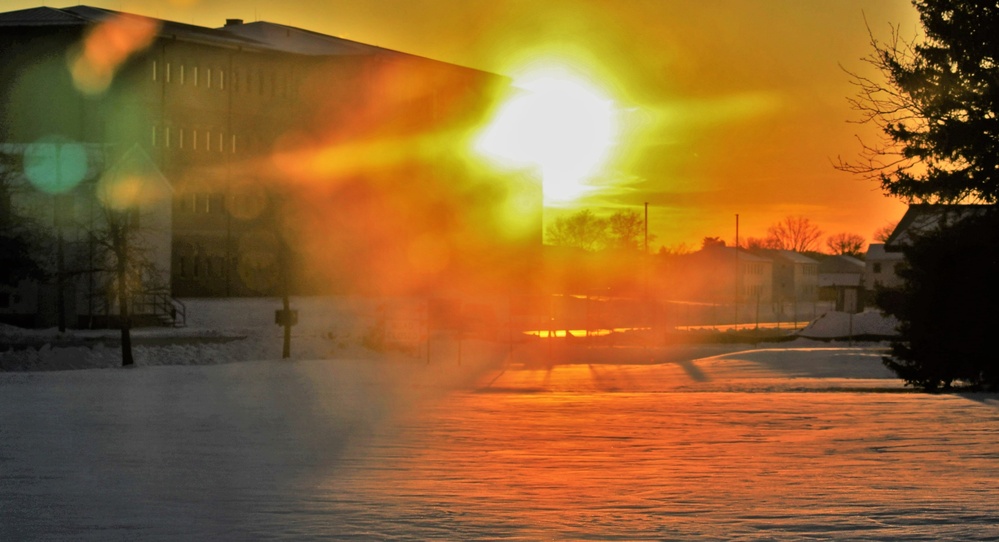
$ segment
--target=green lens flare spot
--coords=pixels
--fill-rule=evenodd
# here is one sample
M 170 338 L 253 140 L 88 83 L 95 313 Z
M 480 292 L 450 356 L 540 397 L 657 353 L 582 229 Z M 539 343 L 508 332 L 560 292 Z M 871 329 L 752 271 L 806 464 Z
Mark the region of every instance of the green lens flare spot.
M 82 181 L 88 171 L 88 163 L 86 150 L 82 145 L 62 138 L 54 137 L 47 137 L 29 145 L 24 152 L 24 172 L 29 181 L 39 190 L 52 194 L 61 194 L 71 190 Z

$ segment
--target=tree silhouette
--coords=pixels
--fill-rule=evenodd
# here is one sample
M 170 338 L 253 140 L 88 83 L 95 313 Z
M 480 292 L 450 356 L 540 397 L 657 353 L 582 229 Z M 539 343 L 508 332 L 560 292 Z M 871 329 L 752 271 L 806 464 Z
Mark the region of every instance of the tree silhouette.
M 980 388 L 999 389 L 999 364 L 992 341 L 996 320 L 995 312 L 999 302 L 999 258 L 999 213 L 993 212 L 985 215 L 965 218 L 952 226 L 923 234 L 916 243 L 904 249 L 906 263 L 897 270 L 903 281 L 903 287 L 877 290 L 876 302 L 885 313 L 895 316 L 900 322 L 900 339 L 892 343 L 891 356 L 883 358 L 886 365 L 909 384 L 928 390 L 950 387 L 957 382 Z
M 858 234 L 852 233 L 837 233 L 829 236 L 826 241 L 827 248 L 829 249 L 831 254 L 838 255 L 860 256 L 863 252 L 865 241 L 863 237 Z
M 631 250 L 637 250 L 641 248 L 645 225 L 644 219 L 635 211 L 622 210 L 618 211 L 611 215 L 607 221 L 608 227 L 608 240 L 610 245 L 615 248 Z M 654 237 L 650 236 L 650 240 Z
M 911 203 L 986 203 L 991 212 L 940 225 L 939 229 L 912 233 L 913 241 L 903 249 L 907 263 L 900 269 L 901 287 L 877 291 L 876 304 L 900 320 L 899 335 L 885 364 L 908 383 L 929 390 L 950 386 L 955 381 L 995 388 L 999 383 L 993 349 L 988 340 L 999 319 L 996 315 L 999 238 L 999 219 L 994 207 L 999 199 L 999 64 L 999 4 L 982 0 L 916 0 L 924 37 L 909 42 L 901 38 L 896 28 L 886 44 L 871 37 L 874 52 L 865 60 L 880 71 L 888 83 L 852 74 L 859 93 L 850 101 L 861 114 L 861 122 L 875 123 L 885 139 L 876 144 L 863 144 L 859 162 L 839 164 L 838 168 L 878 180 L 886 193 Z
M 30 221 L 19 214 L 14 201 L 14 176 L 19 167 L 13 156 L 0 152 L 0 285 L 15 286 L 21 279 L 42 279 L 45 274 L 42 264 L 36 258 L 32 249 L 37 240 Z
M 591 251 L 601 248 L 607 241 L 607 221 L 598 217 L 590 210 L 585 209 L 570 215 L 558 217 L 551 223 L 546 232 L 546 236 L 549 244 L 557 246 L 570 247 Z
M 718 248 L 726 246 L 726 242 L 719 237 L 705 237 L 702 241 L 702 249 Z
M 925 35 L 920 42 L 905 41 L 895 28 L 888 42 L 870 38 L 874 52 L 864 60 L 882 73 L 889 83 L 850 73 L 859 93 L 849 101 L 861 115 L 860 122 L 873 122 L 884 135 L 884 141 L 863 145 L 859 162 L 840 162 L 841 169 L 878 179 L 886 193 L 908 201 L 948 203 L 965 202 L 996 203 L 999 194 L 999 89 L 999 4 L 982 0 L 915 0 Z
M 892 222 L 883 226 L 874 232 L 873 239 L 878 242 L 882 243 L 886 242 L 896 227 L 897 223 Z
M 764 244 L 769 248 L 781 250 L 790 250 L 798 252 L 815 251 L 818 240 L 822 237 L 822 231 L 807 218 L 800 216 L 788 216 L 781 221 L 772 225 L 768 229 Z

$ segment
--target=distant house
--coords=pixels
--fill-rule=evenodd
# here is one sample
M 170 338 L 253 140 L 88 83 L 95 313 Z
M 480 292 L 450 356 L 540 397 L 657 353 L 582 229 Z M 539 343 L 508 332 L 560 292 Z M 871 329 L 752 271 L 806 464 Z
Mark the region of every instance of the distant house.
M 779 304 L 789 302 L 793 304 L 804 303 L 810 303 L 818 301 L 819 280 L 818 273 L 819 264 L 816 260 L 794 251 L 786 250 L 761 250 L 756 253 L 769 258 L 773 260 L 773 281 L 774 301 Z
M 899 251 L 887 251 L 884 244 L 873 243 L 869 245 L 865 261 L 863 285 L 866 292 L 873 292 L 877 286 L 892 287 L 897 286 L 902 283 L 896 272 L 897 267 L 904 261 L 904 255 Z
M 871 244 L 865 257 L 864 287 L 869 297 L 877 286 L 892 287 L 899 286 L 902 282 L 897 273 L 898 266 L 904 262 L 903 248 L 911 243 L 917 236 L 934 231 L 942 226 L 952 224 L 970 216 L 982 213 L 991 208 L 991 206 L 971 204 L 911 204 L 884 244 Z
M 885 250 L 890 252 L 901 251 L 902 247 L 911 244 L 913 238 L 923 233 L 931 232 L 943 226 L 952 224 L 970 216 L 983 213 L 994 206 L 974 204 L 910 204 L 906 212 L 884 243 Z
M 833 255 L 823 257 L 818 260 L 818 283 L 820 300 L 834 302 L 835 310 L 852 313 L 859 312 L 863 307 L 863 280 L 865 268 L 865 262 L 849 255 Z
M 677 256 L 667 275 L 661 276 L 661 288 L 666 299 L 723 304 L 769 304 L 773 298 L 773 264 L 772 259 L 732 247 L 712 246 L 691 254 Z

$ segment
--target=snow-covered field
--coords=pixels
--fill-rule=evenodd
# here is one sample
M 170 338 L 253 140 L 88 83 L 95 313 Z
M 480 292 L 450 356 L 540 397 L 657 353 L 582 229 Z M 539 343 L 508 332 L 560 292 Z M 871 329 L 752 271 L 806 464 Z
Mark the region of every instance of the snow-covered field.
M 188 338 L 247 338 L 230 341 L 148 342 L 136 368 L 0 372 L 0 540 L 258 540 L 263 539 L 442 540 L 703 540 L 738 539 L 993 540 L 999 538 L 999 451 L 999 395 L 927 395 L 909 392 L 880 364 L 884 343 L 825 343 L 803 339 L 773 345 L 692 345 L 561 349 L 543 341 L 519 344 L 439 338 L 430 353 L 375 353 L 358 346 L 357 338 L 369 332 L 368 309 L 305 307 L 293 341 L 294 361 L 280 361 L 280 331 L 258 303 L 234 308 L 206 302 L 187 330 Z M 42 369 L 70 361 L 66 349 L 50 348 Z M 23 350 L 0 356 L 31 356 Z

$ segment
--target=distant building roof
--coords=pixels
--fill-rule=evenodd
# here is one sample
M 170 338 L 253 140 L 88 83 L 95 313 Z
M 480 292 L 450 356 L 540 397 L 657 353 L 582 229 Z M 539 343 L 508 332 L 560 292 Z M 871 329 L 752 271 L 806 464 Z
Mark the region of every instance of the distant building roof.
M 47 7 L 32 8 L 0 13 L 0 27 L 25 26 L 44 26 L 83 25 L 89 24 L 89 21 L 66 10 Z
M 735 247 L 721 246 L 712 246 L 693 253 L 694 256 L 709 257 L 722 257 L 731 258 L 734 263 L 736 256 L 736 251 Z M 738 249 L 738 258 L 740 261 L 771 262 L 770 258 L 749 252 L 743 249 Z
M 865 267 L 865 263 L 857 258 L 847 255 L 831 255 L 819 260 L 819 269 L 820 279 L 823 274 L 859 274 L 863 272 Z
M 901 246 L 910 244 L 915 236 L 938 229 L 942 225 L 952 224 L 970 216 L 979 215 L 990 209 L 995 209 L 994 205 L 968 204 L 911 204 L 893 231 L 884 244 L 888 252 L 900 250 Z
M 866 258 L 866 262 L 868 263 L 876 261 L 880 262 L 887 261 L 898 261 L 905 258 L 901 252 L 887 252 L 884 244 L 877 243 L 873 243 L 869 245 Z
M 773 259 L 782 259 L 793 263 L 810 264 L 818 264 L 818 261 L 800 253 L 789 250 L 764 249 L 756 251 L 759 255 Z
M 159 26 L 158 36 L 180 40 L 253 50 L 266 50 L 312 56 L 378 56 L 410 58 L 495 76 L 491 73 L 384 48 L 344 39 L 290 26 L 262 21 L 243 24 L 239 19 L 228 20 L 226 26 L 219 28 L 211 28 L 160 19 L 131 15 L 156 22 Z M 81 5 L 67 8 L 40 7 L 0 13 L 0 27 L 86 26 L 98 23 L 110 17 L 125 14 L 112 10 Z
M 306 55 L 357 55 L 402 54 L 396 51 L 285 25 L 263 21 L 247 23 L 229 23 L 217 31 L 254 40 L 277 50 Z
M 159 36 L 225 46 L 264 49 L 267 45 L 239 36 L 221 32 L 205 27 L 129 14 L 112 10 L 81 5 L 67 8 L 56 8 L 42 7 L 3 13 L 0 13 L 0 27 L 87 26 L 102 22 L 110 17 L 121 15 L 128 15 L 138 18 L 155 21 L 159 26 Z

